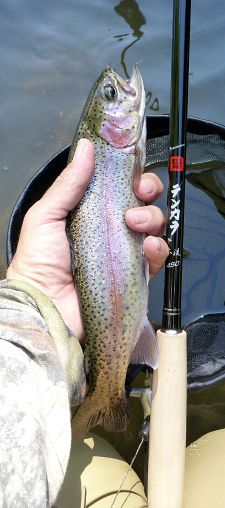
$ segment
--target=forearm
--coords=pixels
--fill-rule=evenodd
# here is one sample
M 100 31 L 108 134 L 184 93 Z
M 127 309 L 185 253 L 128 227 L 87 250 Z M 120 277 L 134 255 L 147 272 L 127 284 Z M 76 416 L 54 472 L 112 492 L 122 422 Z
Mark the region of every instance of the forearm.
M 1 484 L 0 495 L 10 508 L 20 505 L 24 507 L 35 507 L 51 506 L 61 486 L 68 462 L 71 438 L 70 423 L 70 402 L 79 403 L 84 389 L 83 355 L 79 344 L 74 337 L 70 335 L 60 315 L 50 300 L 37 289 L 16 281 L 1 281 L 0 286 L 0 336 L 1 340 L 0 357 L 0 387 L 1 409 L 0 458 Z

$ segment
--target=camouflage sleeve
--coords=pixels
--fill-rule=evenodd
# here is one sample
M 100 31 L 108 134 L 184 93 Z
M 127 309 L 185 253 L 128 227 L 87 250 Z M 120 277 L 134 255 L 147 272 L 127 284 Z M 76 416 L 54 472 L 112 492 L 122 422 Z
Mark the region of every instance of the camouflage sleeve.
M 79 343 L 68 330 L 54 304 L 38 289 L 18 281 L 0 281 L 0 288 L 0 398 L 1 402 L 0 423 L 0 506 L 11 508 L 44 508 L 52 505 L 61 487 L 69 458 L 71 439 L 70 412 L 70 403 L 75 404 L 80 402 L 85 389 L 85 380 L 83 366 L 83 354 Z

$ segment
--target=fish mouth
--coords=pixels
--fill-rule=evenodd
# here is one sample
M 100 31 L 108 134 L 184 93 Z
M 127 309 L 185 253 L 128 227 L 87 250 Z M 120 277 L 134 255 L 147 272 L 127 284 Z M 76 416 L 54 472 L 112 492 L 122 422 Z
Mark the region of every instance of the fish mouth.
M 134 65 L 132 71 L 131 78 L 127 80 L 123 80 L 120 76 L 118 82 L 125 92 L 129 94 L 133 97 L 132 101 L 133 103 L 132 110 L 137 112 L 138 118 L 138 126 L 136 130 L 136 133 L 129 144 L 129 146 L 135 144 L 139 138 L 143 144 L 145 143 L 146 135 L 145 108 L 146 110 L 146 98 L 144 86 L 140 71 L 136 65 Z
M 139 70 L 137 66 L 135 65 L 134 65 L 129 85 L 135 92 L 136 98 L 137 96 L 139 114 L 140 118 L 144 118 L 145 112 L 145 104 L 146 102 L 145 93 L 143 81 Z
M 116 73 L 112 67 L 107 67 L 104 72 L 106 75 L 110 72 L 114 77 L 114 78 L 125 93 L 127 93 L 134 97 L 136 97 L 138 102 L 140 103 L 140 115 L 143 115 L 145 111 L 145 92 L 142 77 L 137 65 L 133 65 L 132 74 L 130 79 L 125 80 Z
M 141 97 L 145 96 L 145 94 L 143 82 L 140 72 L 137 66 L 135 64 L 133 67 L 132 74 L 130 79 L 125 80 L 118 75 L 113 69 L 111 69 L 115 75 L 117 81 L 121 88 L 127 93 L 135 97 L 135 96 L 143 98 Z
M 130 79 L 125 79 L 121 77 L 111 68 L 106 68 L 105 73 L 107 79 L 110 78 L 118 93 L 118 107 L 113 108 L 114 104 L 113 101 L 104 109 L 104 118 L 110 125 L 112 130 L 116 131 L 118 139 L 118 147 L 121 147 L 121 143 L 119 143 L 122 131 L 126 137 L 127 145 L 123 145 L 128 148 L 136 144 L 139 140 L 145 142 L 146 134 L 145 110 L 146 102 L 145 92 L 143 82 L 140 71 L 136 65 L 134 65 Z M 117 140 L 114 135 L 113 139 L 114 145 Z
M 122 79 L 117 73 L 117 80 L 122 89 L 127 93 L 135 97 L 135 109 L 140 112 L 139 113 L 140 119 L 144 118 L 145 113 L 146 101 L 145 91 L 143 82 L 140 71 L 139 70 L 136 64 L 133 67 L 131 78 L 127 80 Z

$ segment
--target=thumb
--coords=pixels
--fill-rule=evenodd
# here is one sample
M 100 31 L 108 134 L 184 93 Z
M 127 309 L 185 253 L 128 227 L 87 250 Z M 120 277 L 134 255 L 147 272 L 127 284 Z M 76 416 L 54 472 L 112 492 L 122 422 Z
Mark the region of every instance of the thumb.
M 44 216 L 51 220 L 60 220 L 65 218 L 70 210 L 72 210 L 78 203 L 81 199 L 87 187 L 94 170 L 94 148 L 91 142 L 86 139 L 80 139 L 77 146 L 73 159 L 63 171 L 44 195 L 34 206 L 36 213 L 38 208 L 41 213 L 42 217 Z

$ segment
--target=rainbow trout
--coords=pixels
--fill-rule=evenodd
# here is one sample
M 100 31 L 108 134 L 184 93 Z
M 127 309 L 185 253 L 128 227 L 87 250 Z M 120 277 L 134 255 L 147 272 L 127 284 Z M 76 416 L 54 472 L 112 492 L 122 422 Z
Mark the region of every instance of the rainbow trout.
M 141 204 L 133 192 L 134 181 L 139 179 L 144 168 L 146 131 L 145 122 L 145 94 L 142 79 L 138 68 L 134 67 L 131 80 L 124 80 L 111 68 L 106 68 L 94 84 L 84 108 L 70 152 L 69 161 L 73 157 L 78 140 L 83 136 L 93 142 L 95 150 L 95 171 L 87 190 L 78 206 L 71 212 L 67 222 L 67 234 L 70 242 L 74 279 L 78 288 L 85 334 L 85 366 L 88 377 L 88 391 L 83 403 L 77 408 L 73 421 L 73 430 L 75 437 L 79 437 L 96 425 L 101 425 L 108 431 L 120 431 L 126 429 L 129 413 L 129 409 L 125 391 L 125 379 L 129 363 L 144 363 L 156 368 L 158 363 L 158 350 L 155 335 L 147 317 L 148 291 L 148 268 L 143 253 L 143 243 L 144 235 L 132 232 L 127 226 L 125 220 L 125 211 Z

